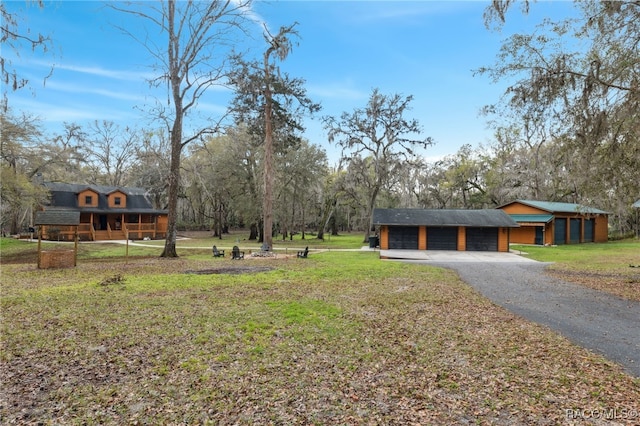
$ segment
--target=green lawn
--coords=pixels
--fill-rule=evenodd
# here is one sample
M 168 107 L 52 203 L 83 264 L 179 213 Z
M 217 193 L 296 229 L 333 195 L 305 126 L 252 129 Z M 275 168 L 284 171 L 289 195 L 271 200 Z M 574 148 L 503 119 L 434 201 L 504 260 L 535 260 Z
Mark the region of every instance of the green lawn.
M 255 241 L 246 240 L 247 233 L 237 231 L 231 234 L 224 234 L 222 239 L 209 236 L 205 233 L 201 233 L 197 238 L 178 238 L 176 244 L 178 255 L 183 256 L 206 258 L 211 256 L 211 247 L 215 245 L 229 256 L 232 247 L 238 245 L 240 249 L 249 253 L 261 250 L 261 244 Z M 148 241 L 136 240 L 127 245 L 113 242 L 79 242 L 78 260 L 89 259 L 102 259 L 120 257 L 160 256 L 165 244 L 165 240 L 152 240 Z M 332 237 L 327 234 L 325 240 L 320 240 L 308 234 L 303 241 L 299 233 L 291 240 L 274 239 L 273 250 L 279 254 L 293 255 L 308 246 L 312 252 L 329 250 L 359 249 L 364 246 L 362 233 L 347 233 Z M 17 258 L 21 261 L 26 258 L 36 263 L 37 255 L 37 240 L 30 241 L 8 238 L 0 238 L 0 255 L 10 259 Z M 73 247 L 73 243 L 66 242 L 62 243 L 42 241 L 42 250 L 52 250 Z
M 634 239 L 604 243 L 565 245 L 553 247 L 529 246 L 512 246 L 512 250 L 521 250 L 527 256 L 539 261 L 552 262 L 547 271 L 558 278 L 616 295 L 631 300 L 640 301 L 640 241 Z
M 563 424 L 570 409 L 638 409 L 640 380 L 629 377 L 618 366 L 490 303 L 448 270 L 378 259 L 378 253 L 363 251 L 314 251 L 308 259 L 213 259 L 207 250 L 185 249 L 179 259 L 161 259 L 138 252 L 125 263 L 110 245 L 82 244 L 83 256 L 76 268 L 38 270 L 33 262 L 16 262 L 16 254 L 30 245 L 25 242 L 1 241 L 2 257 L 0 384 L 0 423 L 83 424 L 484 424 Z M 9 253 L 13 263 L 3 263 Z
M 631 265 L 640 265 L 640 240 L 625 240 L 605 243 L 596 243 L 550 246 L 524 246 L 514 245 L 510 248 L 525 252 L 527 256 L 539 261 L 554 263 L 568 268 L 590 270 L 610 270 Z

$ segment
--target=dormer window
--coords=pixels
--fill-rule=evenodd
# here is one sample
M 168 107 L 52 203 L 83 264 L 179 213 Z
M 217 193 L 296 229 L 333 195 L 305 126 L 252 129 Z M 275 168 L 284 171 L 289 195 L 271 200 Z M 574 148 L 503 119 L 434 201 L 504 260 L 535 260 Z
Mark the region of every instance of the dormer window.
M 91 195 L 87 195 L 86 197 L 85 195 L 85 204 L 88 205 L 92 205 L 93 201 L 92 202 L 92 197 Z
M 110 208 L 114 208 L 123 209 L 127 207 L 127 197 L 125 193 L 120 190 L 115 190 L 107 194 L 108 206 Z

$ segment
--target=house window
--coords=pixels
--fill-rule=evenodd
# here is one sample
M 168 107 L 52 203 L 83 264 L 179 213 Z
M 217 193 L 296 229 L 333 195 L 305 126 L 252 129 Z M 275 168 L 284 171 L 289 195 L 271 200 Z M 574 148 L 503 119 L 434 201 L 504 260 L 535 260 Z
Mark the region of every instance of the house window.
M 85 195 L 85 204 L 87 205 L 91 205 L 92 203 L 92 197 L 91 195 L 87 195 L 86 197 Z
M 120 206 L 121 204 L 121 197 L 115 197 L 114 199 L 114 203 L 116 206 Z

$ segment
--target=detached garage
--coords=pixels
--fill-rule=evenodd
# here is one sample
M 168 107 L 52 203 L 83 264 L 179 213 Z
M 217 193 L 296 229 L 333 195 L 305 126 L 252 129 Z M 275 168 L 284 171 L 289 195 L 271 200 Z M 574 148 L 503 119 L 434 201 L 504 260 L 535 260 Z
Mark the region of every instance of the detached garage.
M 452 210 L 430 209 L 375 209 L 373 215 L 373 223 L 379 229 L 380 237 L 380 248 L 384 250 L 447 250 L 470 251 L 493 251 L 508 252 L 510 229 L 519 227 L 517 223 L 501 210 L 488 209 L 484 210 Z
M 576 244 L 590 242 L 608 242 L 608 213 L 598 209 L 582 205 L 570 203 L 523 200 L 518 200 L 499 207 L 498 208 L 509 214 L 513 220 L 521 226 L 511 234 L 511 243 L 549 245 Z

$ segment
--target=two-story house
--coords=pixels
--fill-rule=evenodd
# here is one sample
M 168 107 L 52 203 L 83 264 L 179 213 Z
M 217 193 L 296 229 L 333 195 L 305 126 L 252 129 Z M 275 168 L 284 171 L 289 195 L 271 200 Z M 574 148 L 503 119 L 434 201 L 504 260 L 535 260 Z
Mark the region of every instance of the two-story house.
M 41 207 L 45 210 L 60 209 L 80 212 L 80 223 L 78 227 L 79 240 L 87 241 L 113 240 L 124 239 L 141 239 L 145 238 L 158 239 L 165 238 L 167 230 L 167 211 L 153 208 L 146 191 L 142 188 L 73 184 L 45 182 L 44 186 L 50 190 L 50 204 Z M 54 240 L 68 240 L 73 239 L 73 230 L 58 226 L 45 226 L 42 231 L 43 238 Z

